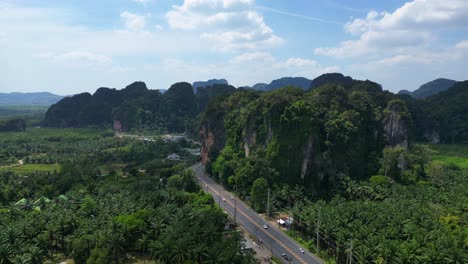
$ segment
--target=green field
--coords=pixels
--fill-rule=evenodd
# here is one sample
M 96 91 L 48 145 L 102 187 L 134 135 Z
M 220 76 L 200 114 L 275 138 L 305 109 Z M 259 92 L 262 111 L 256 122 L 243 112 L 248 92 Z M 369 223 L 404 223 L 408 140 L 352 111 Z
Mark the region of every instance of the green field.
M 26 117 L 40 117 L 42 118 L 45 114 L 49 106 L 35 105 L 14 105 L 10 106 L 0 106 L 0 119 L 3 118 L 7 118 L 19 116 Z
M 434 144 L 429 146 L 434 150 L 434 152 L 431 157 L 433 161 L 437 161 L 448 165 L 451 164 L 455 165 L 461 168 L 468 169 L 468 144 L 456 144 L 452 145 L 440 144 Z
M 60 171 L 60 167 L 61 168 L 59 164 L 23 164 L 25 165 L 21 165 L 8 168 L 10 170 L 17 173 L 36 172 L 36 171 L 43 172 L 49 172 Z

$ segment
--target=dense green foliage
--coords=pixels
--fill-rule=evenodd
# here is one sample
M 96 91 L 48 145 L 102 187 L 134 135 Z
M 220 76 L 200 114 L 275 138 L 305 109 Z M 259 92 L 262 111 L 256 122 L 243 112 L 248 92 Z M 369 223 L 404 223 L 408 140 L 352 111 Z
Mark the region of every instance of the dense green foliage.
M 221 152 L 208 152 L 212 165 L 208 164 L 208 169 L 216 175 L 223 184 L 237 183 L 237 188 L 247 194 L 256 178 L 264 177 L 270 184 L 287 183 L 292 186 L 298 184 L 315 193 L 324 195 L 337 186 L 338 182 L 347 175 L 354 179 L 363 179 L 378 173 L 383 148 L 388 142 L 396 145 L 406 140 L 406 123 L 401 124 L 402 137 L 388 137 L 383 129 L 386 122 L 394 122 L 394 119 L 411 121 L 402 101 L 394 101 L 395 97 L 387 92 L 383 92 L 378 84 L 367 81 L 358 83 L 349 89 L 332 84 L 307 92 L 294 88 L 285 88 L 262 94 L 250 91 L 236 93 L 225 100 L 221 100 L 209 107 L 202 124 L 207 130 L 211 124 L 219 123 L 221 118 L 224 125 L 224 131 L 213 131 L 213 133 L 225 133 L 225 141 Z M 236 180 L 229 181 L 231 175 Z
M 435 161 L 426 166 L 426 178 L 416 184 L 404 185 L 386 180 L 371 178 L 371 182 L 358 182 L 350 181 L 344 183 L 339 194 L 329 201 L 318 201 L 313 203 L 305 201 L 296 204 L 294 211 L 295 229 L 300 232 L 303 241 L 308 244 L 311 250 L 316 251 L 317 239 L 316 233 L 319 232 L 319 248 L 323 254 L 331 255 L 339 263 L 345 263 L 352 242 L 355 263 L 464 263 L 468 262 L 468 237 L 466 197 L 468 197 L 468 170 L 458 168 L 452 164 Z M 451 157 L 452 153 L 437 153 Z M 315 239 L 303 239 L 311 236 Z
M 408 106 L 412 116 L 414 124 L 413 129 L 413 136 L 416 140 L 433 141 L 440 141 L 446 143 L 456 143 L 468 141 L 468 103 L 468 81 L 457 83 L 452 87 L 447 90 L 421 100 L 415 100 L 408 96 L 402 96 Z
M 307 92 L 294 88 L 284 88 L 269 92 L 241 91 L 209 105 L 202 121 L 202 140 L 207 168 L 216 180 L 236 191 L 241 198 L 250 196 L 249 202 L 256 211 L 265 212 L 267 195 L 270 188 L 270 212 L 285 211 L 292 206 L 294 222 L 290 232 L 311 250 L 336 263 L 349 263 L 349 257 L 356 263 L 467 263 L 468 233 L 467 222 L 468 172 L 466 168 L 466 146 L 435 146 L 433 151 L 428 146 L 415 144 L 429 123 L 437 127 L 443 141 L 457 142 L 465 140 L 467 111 L 466 83 L 460 83 L 444 92 L 421 101 L 396 96 L 382 90 L 378 83 L 354 81 L 347 84 L 327 84 Z
M 132 257 L 150 258 L 160 263 L 254 263 L 251 252 L 243 250 L 243 238 L 237 231 L 223 230 L 228 221 L 227 216 L 214 202 L 211 196 L 201 191 L 192 172 L 184 171 L 185 163 L 163 159 L 170 153 L 177 153 L 182 156 L 188 156 L 177 143 L 166 143 L 161 140 L 147 141 L 130 138 L 114 138 L 106 131 L 86 129 L 77 130 L 35 129 L 22 134 L 2 133 L 1 149 L 7 149 L 14 158 L 25 160 L 41 153 L 45 156 L 39 162 L 51 160 L 61 165 L 58 171 L 16 171 L 14 166 L 0 166 L 0 263 L 38 263 L 49 262 L 56 263 L 71 257 L 77 263 L 130 263 Z M 101 165 L 110 164 L 123 164 L 121 170 L 100 171 Z
M 20 132 L 25 130 L 26 128 L 26 123 L 24 119 L 22 118 L 12 118 L 2 121 L 0 121 L 0 132 L 11 131 L 15 131 Z

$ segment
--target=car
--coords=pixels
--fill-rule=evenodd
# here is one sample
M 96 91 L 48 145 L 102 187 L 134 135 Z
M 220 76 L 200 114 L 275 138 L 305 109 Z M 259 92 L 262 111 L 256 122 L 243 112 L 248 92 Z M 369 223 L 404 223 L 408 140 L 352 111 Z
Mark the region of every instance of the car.
M 305 250 L 303 248 L 299 248 L 299 250 L 301 253 L 305 253 Z
M 225 198 L 221 199 L 224 201 L 222 202 L 226 202 L 226 199 Z
M 262 227 L 265 229 L 268 229 L 268 225 L 264 224 Z
M 229 197 L 231 198 L 229 199 L 234 200 L 234 197 L 232 196 Z
M 288 260 L 289 259 L 287 254 L 286 253 L 282 253 L 281 256 L 286 260 Z

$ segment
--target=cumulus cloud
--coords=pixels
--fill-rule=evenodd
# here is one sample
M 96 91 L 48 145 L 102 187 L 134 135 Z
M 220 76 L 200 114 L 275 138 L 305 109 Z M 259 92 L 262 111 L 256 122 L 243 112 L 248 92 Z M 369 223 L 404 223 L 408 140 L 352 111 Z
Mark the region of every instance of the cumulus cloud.
M 464 40 L 456 44 L 456 48 L 459 49 L 468 49 L 468 40 Z
M 154 26 L 156 30 L 161 31 L 164 29 L 162 25 L 158 24 L 157 24 Z
M 365 18 L 357 18 L 347 23 L 344 27 L 345 31 L 354 36 L 358 36 L 358 39 L 344 41 L 333 47 L 321 47 L 314 50 L 315 54 L 343 58 L 370 55 L 376 55 L 394 52 L 397 53 L 403 50 L 424 48 L 431 44 L 436 37 L 437 31 L 447 30 L 457 28 L 467 28 L 468 22 L 468 2 L 464 0 L 447 0 L 443 1 L 435 0 L 414 0 L 403 5 L 392 13 L 384 12 L 370 11 Z
M 138 3 L 143 5 L 147 5 L 148 3 L 152 1 L 153 0 L 130 0 L 133 2 Z
M 275 61 L 275 59 L 270 53 L 264 52 L 251 52 L 249 53 L 245 53 L 237 56 L 231 59 L 230 62 L 234 64 L 250 62 L 252 61 L 271 62 Z
M 37 54 L 37 57 L 53 61 L 66 62 L 81 62 L 93 64 L 107 64 L 112 62 L 111 58 L 106 56 L 85 51 L 69 51 L 71 52 L 57 53 L 53 52 L 43 53 Z
M 130 31 L 142 31 L 145 29 L 146 23 L 146 17 L 147 16 L 134 14 L 127 11 L 125 11 L 120 14 L 120 18 L 124 19 L 124 24 L 126 29 Z
M 251 49 L 274 46 L 282 43 L 283 41 L 279 36 L 275 35 L 273 31 L 265 22 L 262 15 L 254 11 L 254 0 L 185 0 L 183 4 L 179 6 L 173 6 L 173 9 L 166 14 L 166 16 L 169 26 L 174 29 L 195 31 L 200 32 L 200 38 L 216 45 L 216 47 L 222 50 Z

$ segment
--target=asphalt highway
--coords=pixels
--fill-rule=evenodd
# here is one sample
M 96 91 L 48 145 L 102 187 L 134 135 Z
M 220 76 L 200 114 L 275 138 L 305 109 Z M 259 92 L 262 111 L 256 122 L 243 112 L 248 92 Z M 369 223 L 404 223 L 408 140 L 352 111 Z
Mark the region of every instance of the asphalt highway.
M 242 201 L 236 198 L 236 196 L 225 190 L 222 186 L 218 184 L 212 179 L 206 175 L 204 166 L 200 163 L 190 167 L 195 173 L 202 187 L 213 196 L 215 200 L 231 217 L 235 218 L 237 224 L 239 224 L 259 241 L 267 248 L 279 259 L 286 263 L 316 264 L 320 263 L 324 263 L 320 258 L 312 254 L 305 249 L 303 254 L 299 249 L 301 246 L 276 227 L 271 225 L 262 217 Z M 287 254 L 287 261 L 282 255 Z M 263 225 L 269 225 L 266 230 Z

